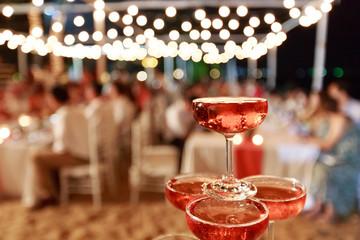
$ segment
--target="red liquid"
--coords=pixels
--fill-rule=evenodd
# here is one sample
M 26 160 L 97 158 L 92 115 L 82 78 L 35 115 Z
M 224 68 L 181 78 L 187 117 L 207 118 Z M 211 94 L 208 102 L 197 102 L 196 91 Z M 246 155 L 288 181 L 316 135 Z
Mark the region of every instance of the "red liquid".
M 302 210 L 304 206 L 306 198 L 306 194 L 302 188 L 296 186 L 292 187 L 287 187 L 281 186 L 277 187 L 276 185 L 272 186 L 259 186 L 255 183 L 254 183 L 257 188 L 257 193 L 255 197 L 266 204 L 269 210 L 269 220 L 278 220 L 287 219 L 295 216 L 299 214 Z
M 268 217 L 266 208 L 260 203 L 250 199 L 239 201 L 224 201 L 206 197 L 201 199 L 196 200 L 189 205 L 187 209 L 187 214 L 186 216 L 188 225 L 193 234 L 203 240 L 213 240 L 234 239 L 249 240 L 256 239 L 264 233 L 268 224 Z
M 240 133 L 255 127 L 262 123 L 266 116 L 268 108 L 268 104 L 266 99 L 258 98 L 227 97 L 216 97 L 214 98 L 207 98 L 195 99 L 192 106 L 194 118 L 203 127 L 223 134 L 236 133 Z
M 167 182 L 165 192 L 167 199 L 177 208 L 184 211 L 186 207 L 187 203 L 193 200 L 204 196 L 203 192 L 202 187 L 205 182 L 207 183 L 212 180 L 214 180 L 213 178 L 197 176 L 193 176 L 189 175 L 188 178 L 185 174 L 185 176 L 180 176 L 176 178 L 171 179 Z

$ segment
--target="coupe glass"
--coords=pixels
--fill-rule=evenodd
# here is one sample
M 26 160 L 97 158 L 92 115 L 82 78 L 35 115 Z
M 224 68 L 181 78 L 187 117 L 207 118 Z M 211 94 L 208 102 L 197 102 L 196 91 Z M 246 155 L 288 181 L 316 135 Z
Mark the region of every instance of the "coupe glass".
M 185 211 L 186 206 L 189 202 L 193 200 L 204 196 L 203 188 L 204 184 L 214 181 L 219 178 L 217 176 L 208 174 L 202 174 L 190 174 L 178 175 L 168 180 L 165 185 L 165 193 L 168 200 L 177 208 L 183 211 Z
M 234 178 L 233 167 L 233 138 L 235 134 L 243 132 L 253 128 L 261 124 L 264 120 L 266 116 L 268 108 L 267 100 L 262 98 L 242 97 L 210 97 L 208 98 L 200 98 L 193 100 L 192 108 L 194 118 L 198 124 L 205 128 L 222 134 L 226 140 L 226 173 L 221 180 L 213 182 L 207 185 L 204 189 L 207 195 L 226 200 L 241 200 L 256 194 L 256 188 L 252 185 Z
M 213 240 L 232 239 L 253 240 L 257 239 L 266 231 L 268 224 L 268 210 L 265 204 L 253 198 L 249 198 L 242 200 L 229 201 L 210 197 L 204 197 L 199 199 L 194 200 L 187 205 L 186 210 L 186 217 L 189 228 L 194 234 L 202 240 Z
M 268 239 L 274 239 L 274 221 L 286 219 L 296 216 L 301 212 L 304 207 L 306 199 L 306 189 L 304 185 L 296 179 L 292 178 L 288 178 L 275 176 L 259 175 L 251 176 L 241 179 L 244 181 L 246 181 L 255 185 L 257 189 L 257 193 L 254 197 L 267 205 L 269 213 Z

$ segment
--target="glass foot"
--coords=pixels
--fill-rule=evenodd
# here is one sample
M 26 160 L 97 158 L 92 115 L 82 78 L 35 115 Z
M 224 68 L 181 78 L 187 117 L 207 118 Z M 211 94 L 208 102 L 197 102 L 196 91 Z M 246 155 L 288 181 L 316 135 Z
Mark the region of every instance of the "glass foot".
M 231 176 L 223 176 L 223 180 L 219 180 L 206 184 L 203 189 L 203 190 L 206 195 L 217 199 L 233 201 L 243 200 L 244 199 L 255 196 L 257 192 L 255 185 L 241 180 L 237 179 L 230 175 Z

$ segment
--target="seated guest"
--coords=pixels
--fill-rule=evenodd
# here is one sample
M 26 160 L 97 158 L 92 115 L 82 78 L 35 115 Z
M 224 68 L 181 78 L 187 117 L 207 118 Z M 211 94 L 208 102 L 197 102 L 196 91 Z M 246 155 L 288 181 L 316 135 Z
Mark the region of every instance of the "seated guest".
M 173 145 L 179 149 L 179 156 L 178 167 L 179 173 L 181 168 L 182 160 L 182 154 L 185 142 L 187 138 L 195 127 L 195 123 L 192 112 L 192 100 L 196 98 L 192 95 L 185 94 L 185 96 L 181 96 L 166 108 L 165 116 L 165 120 L 164 127 L 166 128 L 165 135 L 165 139 L 172 145 Z
M 327 89 L 329 95 L 333 98 L 338 102 L 338 107 L 340 111 L 341 112 L 347 116 L 354 122 L 357 127 L 360 127 L 360 101 L 354 98 L 350 95 L 350 89 L 351 91 L 350 84 L 346 81 L 343 80 L 339 81 L 331 82 Z
M 117 82 L 113 82 L 110 87 L 109 95 L 113 109 L 114 120 L 115 122 L 117 134 L 118 155 L 127 159 L 130 159 L 131 137 L 131 126 L 132 122 L 136 115 L 136 111 L 137 111 L 135 103 L 131 100 L 131 96 L 128 95 L 130 91 L 125 84 Z
M 357 212 L 357 195 L 359 181 L 360 167 L 360 130 L 356 127 L 352 127 L 344 136 L 337 146 L 336 155 L 337 162 L 331 168 L 329 172 L 327 185 L 326 200 L 328 211 L 321 215 L 321 219 L 327 221 L 340 221 L 345 220 L 353 214 Z
M 102 86 L 99 82 L 93 81 L 85 86 L 85 99 L 87 103 L 87 105 L 84 110 L 85 117 L 89 120 L 90 119 L 96 119 L 105 115 L 111 116 L 112 120 L 113 118 L 113 114 L 111 104 L 103 99 L 102 92 Z
M 22 199 L 24 205 L 31 209 L 36 209 L 44 206 L 47 204 L 56 202 L 58 196 L 58 192 L 56 188 L 56 182 L 52 171 L 56 171 L 65 166 L 72 166 L 86 163 L 89 156 L 88 141 L 88 135 L 87 122 L 82 112 L 79 111 L 77 107 L 69 104 L 69 97 L 65 87 L 61 86 L 55 86 L 51 91 L 51 95 L 49 101 L 50 106 L 55 110 L 55 121 L 52 126 L 53 132 L 53 140 L 52 149 L 37 149 L 29 154 L 28 165 L 26 169 L 25 184 Z
M 86 118 L 88 123 L 89 133 L 89 140 L 94 141 L 96 138 L 96 143 L 98 147 L 108 145 L 104 143 L 110 138 L 114 139 L 113 144 L 114 145 L 109 151 L 111 150 L 111 154 L 113 155 L 115 144 L 115 138 L 117 131 L 116 131 L 112 106 L 110 102 L 105 100 L 102 95 L 102 85 L 95 81 L 93 81 L 85 86 L 85 97 L 87 104 L 84 110 L 84 114 Z M 95 149 L 90 149 L 91 151 Z
M 130 92 L 129 91 L 125 85 L 118 82 L 113 82 L 110 87 L 109 96 L 111 101 L 113 105 L 114 114 L 114 118 L 116 125 L 120 127 L 121 132 L 125 135 L 130 132 L 131 124 L 132 120 L 135 118 L 136 112 L 136 106 L 135 104 L 128 95 L 127 92 Z
M 320 102 L 318 108 L 311 119 L 311 129 L 310 134 L 312 135 L 308 140 L 312 143 L 318 146 L 321 150 L 320 156 L 314 166 L 312 181 L 309 191 L 310 195 L 314 197 L 315 201 L 314 208 L 310 211 L 308 215 L 314 217 L 319 217 L 320 215 L 327 214 L 333 211 L 332 206 L 327 201 L 327 188 L 329 175 L 333 166 L 342 161 L 343 156 L 343 147 L 349 132 L 353 131 L 353 126 L 352 121 L 342 114 L 338 112 L 337 102 L 328 95 L 326 91 L 324 91 L 319 93 Z

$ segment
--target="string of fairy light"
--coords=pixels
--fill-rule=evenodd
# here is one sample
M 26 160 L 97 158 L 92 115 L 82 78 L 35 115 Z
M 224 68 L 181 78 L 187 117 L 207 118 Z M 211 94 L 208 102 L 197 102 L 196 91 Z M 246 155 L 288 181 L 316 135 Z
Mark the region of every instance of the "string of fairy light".
M 122 24 L 122 34 L 115 28 L 107 29 L 104 33 L 100 31 L 89 32 L 84 29 L 77 34 L 67 34 L 60 39 L 54 35 L 44 36 L 43 25 L 30 25 L 29 34 L 17 33 L 9 29 L 3 29 L 0 33 L 0 44 L 6 44 L 8 48 L 13 49 L 20 48 L 23 53 L 34 53 L 44 56 L 50 53 L 61 57 L 99 59 L 102 55 L 106 55 L 108 59 L 126 61 L 143 60 L 147 58 L 178 57 L 186 61 L 190 59 L 195 62 L 203 61 L 208 64 L 225 63 L 235 57 L 240 60 L 248 58 L 257 59 L 266 54 L 269 49 L 279 46 L 287 39 L 286 31 L 273 12 L 267 12 L 261 17 L 257 15 L 252 15 L 248 8 L 242 4 L 235 9 L 224 5 L 219 6 L 217 16 L 209 16 L 205 9 L 200 8 L 193 11 L 193 18 L 181 21 L 180 29 L 170 29 L 166 36 L 160 35 L 166 27 L 166 18 L 156 17 L 152 22 L 152 27 L 142 28 L 149 25 L 150 18 L 144 14 L 140 14 L 139 7 L 135 5 L 130 5 L 124 14 L 120 15 L 118 11 L 106 11 L 106 2 L 102 0 L 96 0 L 93 4 L 93 15 L 94 21 L 103 21 L 106 17 L 110 22 Z M 296 8 L 296 0 L 283 0 L 283 8 L 288 9 L 289 19 L 296 20 L 302 27 L 308 27 L 318 22 L 323 14 L 332 11 L 333 0 L 320 0 L 311 2 L 302 8 Z M 51 32 L 58 33 L 63 32 L 65 27 L 60 17 L 51 24 Z M 176 18 L 178 11 L 174 6 L 165 6 L 164 11 L 167 18 Z M 83 27 L 87 23 L 82 15 L 77 15 L 72 20 L 73 25 L 77 28 Z M 2 8 L 2 14 L 10 19 L 14 13 L 14 8 L 9 4 Z M 258 27 L 262 24 L 267 25 L 270 31 L 258 37 Z M 240 33 L 245 37 L 245 41 L 239 42 L 232 41 L 232 36 Z M 44 5 L 44 0 L 32 0 L 34 7 L 40 7 Z M 210 41 L 215 37 L 220 39 L 221 44 Z M 135 28 L 143 30 L 135 36 Z M 44 14 L 49 14 L 50 9 L 44 8 Z M 240 26 L 244 26 L 241 32 Z

